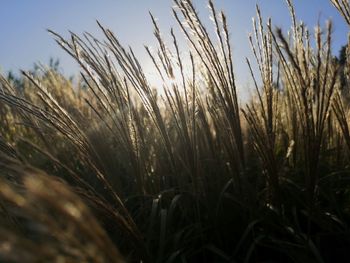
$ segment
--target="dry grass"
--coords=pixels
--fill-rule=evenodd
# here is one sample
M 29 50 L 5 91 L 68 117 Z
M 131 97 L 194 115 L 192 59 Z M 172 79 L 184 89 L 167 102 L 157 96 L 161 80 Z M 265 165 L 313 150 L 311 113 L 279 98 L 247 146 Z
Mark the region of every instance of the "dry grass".
M 331 262 L 346 253 L 349 242 L 349 159 L 350 141 L 348 100 L 344 95 L 349 87 L 350 61 L 341 63 L 332 56 L 332 23 L 328 22 L 324 30 L 318 24 L 313 36 L 302 22 L 298 24 L 292 2 L 287 1 L 291 13 L 292 27 L 289 38 L 281 29 L 274 30 L 271 18 L 265 23 L 259 7 L 249 40 L 258 70 L 247 60 L 256 93 L 245 106 L 241 107 L 233 69 L 232 54 L 226 15 L 217 12 L 211 0 L 209 6 L 217 41 L 213 40 L 198 15 L 191 1 L 175 0 L 174 17 L 188 42 L 188 58 L 182 57 L 178 37 L 171 29 L 172 44 L 165 43 L 155 18 L 151 15 L 158 47 L 155 51 L 145 47 L 163 83 L 164 93 L 159 94 L 152 88 L 131 48 L 125 49 L 112 31 L 97 23 L 104 36 L 101 40 L 88 33 L 80 36 L 72 33 L 69 40 L 50 30 L 57 43 L 81 65 L 83 85 L 75 87 L 56 71 L 43 69 L 41 73 L 31 74 L 25 72 L 20 87 L 2 76 L 0 80 L 0 117 L 1 227 L 0 252 L 1 259 L 13 262 L 57 261 L 62 262 L 122 262 L 121 255 L 129 262 L 254 262 L 266 260 L 293 262 Z M 349 23 L 349 3 L 345 1 L 331 1 L 344 17 Z M 350 52 L 350 39 L 346 52 Z

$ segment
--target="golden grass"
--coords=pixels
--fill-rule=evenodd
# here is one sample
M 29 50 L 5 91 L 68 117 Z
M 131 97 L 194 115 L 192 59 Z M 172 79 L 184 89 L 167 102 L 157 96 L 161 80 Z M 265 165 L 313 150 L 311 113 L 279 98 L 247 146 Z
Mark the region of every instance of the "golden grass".
M 293 21 L 289 38 L 279 29 L 274 30 L 271 18 L 265 23 L 259 7 L 249 40 L 258 70 L 247 60 L 255 88 L 255 95 L 241 107 L 233 69 L 232 50 L 226 16 L 217 12 L 211 0 L 208 5 L 218 41 L 213 40 L 198 15 L 191 1 L 174 0 L 173 15 L 189 44 L 189 59 L 182 57 L 177 35 L 171 30 L 172 44 L 165 43 L 155 18 L 150 14 L 159 48 L 153 52 L 145 46 L 159 76 L 164 82 L 164 94 L 159 94 L 152 88 L 131 48 L 126 49 L 111 31 L 97 23 L 105 38 L 100 40 L 87 32 L 81 36 L 71 33 L 71 39 L 65 39 L 57 33 L 50 31 L 58 44 L 75 59 L 82 69 L 81 76 L 85 86 L 74 87 L 55 70 L 45 70 L 35 76 L 25 72 L 21 90 L 3 76 L 0 80 L 0 115 L 1 231 L 9 238 L 0 240 L 0 258 L 16 262 L 43 260 L 67 262 L 122 262 L 121 255 L 129 262 L 225 261 L 284 260 L 288 262 L 323 262 L 334 256 L 332 247 L 325 253 L 323 235 L 348 236 L 349 212 L 349 158 L 350 142 L 348 101 L 344 95 L 349 86 L 350 63 L 347 59 L 344 65 L 332 56 L 332 23 L 328 22 L 324 31 L 318 24 L 313 37 L 305 25 L 297 22 L 292 2 L 287 1 Z M 349 24 L 349 2 L 331 0 Z M 346 50 L 349 58 L 350 39 Z

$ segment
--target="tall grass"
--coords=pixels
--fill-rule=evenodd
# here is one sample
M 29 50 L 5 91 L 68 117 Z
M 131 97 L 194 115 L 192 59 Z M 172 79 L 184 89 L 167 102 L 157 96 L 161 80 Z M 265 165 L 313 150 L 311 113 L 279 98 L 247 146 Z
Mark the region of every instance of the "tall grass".
M 171 44 L 166 43 L 155 18 L 150 14 L 158 47 L 153 51 L 148 46 L 144 46 L 163 84 L 161 94 L 150 84 L 139 61 L 131 48 L 125 48 L 112 31 L 97 22 L 105 38 L 98 39 L 88 32 L 79 36 L 73 32 L 67 40 L 54 31 L 49 31 L 58 44 L 80 64 L 83 85 L 74 86 L 54 69 L 44 69 L 34 74 L 23 72 L 20 88 L 3 76 L 0 80 L 0 169 L 1 173 L 0 190 L 1 228 L 0 259 L 12 262 L 58 261 L 69 262 L 219 262 L 257 262 L 264 261 L 309 262 L 333 262 L 346 255 L 349 242 L 349 152 L 350 148 L 349 111 L 345 94 L 349 86 L 349 59 L 342 65 L 332 55 L 332 23 L 328 22 L 323 30 L 318 24 L 313 36 L 303 23 L 298 23 L 292 2 L 287 0 L 293 26 L 288 37 L 281 29 L 274 29 L 271 18 L 265 23 L 259 7 L 249 40 L 255 62 L 247 61 L 255 89 L 253 97 L 242 107 L 233 70 L 232 49 L 226 15 L 222 12 L 218 13 L 213 2 L 209 1 L 209 12 L 214 24 L 215 41 L 201 20 L 191 1 L 174 0 L 173 16 L 189 44 L 185 57 L 180 49 L 178 36 L 171 30 Z M 345 1 L 331 1 L 349 23 L 349 3 Z M 350 52 L 350 40 L 346 51 Z

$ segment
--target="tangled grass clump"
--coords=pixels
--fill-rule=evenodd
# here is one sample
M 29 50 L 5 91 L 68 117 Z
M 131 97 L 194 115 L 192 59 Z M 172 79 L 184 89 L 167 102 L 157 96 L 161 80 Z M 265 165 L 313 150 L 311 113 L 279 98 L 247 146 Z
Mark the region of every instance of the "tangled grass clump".
M 341 63 L 332 56 L 332 23 L 328 22 L 324 31 L 318 26 L 313 37 L 304 24 L 297 22 L 292 2 L 287 0 L 292 20 L 291 38 L 287 38 L 281 29 L 273 30 L 271 18 L 265 23 L 258 7 L 249 40 L 258 70 L 246 59 L 255 87 L 255 95 L 243 107 L 240 103 L 234 72 L 226 14 L 217 12 L 214 3 L 209 0 L 209 7 L 218 41 L 213 41 L 190 0 L 174 0 L 173 15 L 188 42 L 189 60 L 180 55 L 178 36 L 171 29 L 171 47 L 164 42 L 159 26 L 151 14 L 158 46 L 156 53 L 146 49 L 163 83 L 163 94 L 159 95 L 152 87 L 132 49 L 126 49 L 111 31 L 98 23 L 105 39 L 99 40 L 87 32 L 81 36 L 72 33 L 69 40 L 50 30 L 55 40 L 81 66 L 84 85 L 75 87 L 55 70 L 44 70 L 39 74 L 24 73 L 20 88 L 3 76 L 0 81 L 0 259 L 7 262 L 201 262 L 341 262 L 348 258 L 350 211 L 350 184 L 349 155 L 350 145 L 349 110 L 347 96 L 350 80 L 350 38 L 346 50 L 346 60 Z M 331 0 L 350 26 L 349 1 Z

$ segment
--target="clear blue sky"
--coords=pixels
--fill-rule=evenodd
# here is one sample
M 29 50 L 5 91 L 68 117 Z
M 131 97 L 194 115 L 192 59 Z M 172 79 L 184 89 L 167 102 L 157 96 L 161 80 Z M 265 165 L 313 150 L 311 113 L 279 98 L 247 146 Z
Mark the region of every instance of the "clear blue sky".
M 95 20 L 97 19 L 116 33 L 122 43 L 131 45 L 148 67 L 143 44 L 155 45 L 153 30 L 148 13 L 149 9 L 158 19 L 164 35 L 171 27 L 176 25 L 171 13 L 171 7 L 173 3 L 171 0 L 39 0 L 1 0 L 0 9 L 0 67 L 2 72 L 21 69 L 31 69 L 34 62 L 48 63 L 50 57 L 59 58 L 62 70 L 67 76 L 77 73 L 79 69 L 71 58 L 63 52 L 46 31 L 49 28 L 68 37 L 67 31 L 71 30 L 77 33 L 87 31 L 100 36 Z M 247 85 L 249 78 L 244 60 L 246 56 L 251 55 L 246 35 L 251 31 L 251 19 L 255 14 L 255 5 L 259 3 L 264 17 L 272 17 L 274 24 L 288 30 L 290 25 L 290 19 L 287 7 L 284 0 L 216 0 L 218 9 L 223 9 L 227 15 L 230 28 L 233 47 L 236 73 L 241 86 Z M 334 53 L 338 54 L 339 47 L 345 43 L 348 29 L 343 20 L 328 0 L 294 0 L 298 18 L 303 21 L 312 29 L 319 19 L 323 26 L 325 21 L 330 18 L 334 21 L 334 36 L 333 41 Z M 211 27 L 211 23 L 207 17 L 208 13 L 206 0 L 193 0 L 202 17 L 206 18 L 207 24 Z

